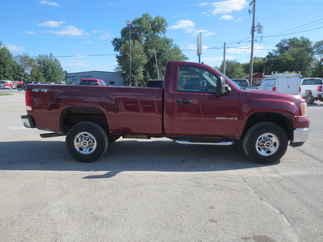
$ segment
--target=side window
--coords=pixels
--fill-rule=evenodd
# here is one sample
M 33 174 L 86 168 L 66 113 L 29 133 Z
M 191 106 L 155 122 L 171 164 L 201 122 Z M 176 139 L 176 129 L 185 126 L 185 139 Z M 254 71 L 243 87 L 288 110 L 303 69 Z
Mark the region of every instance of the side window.
M 181 66 L 179 69 L 179 76 L 178 91 L 195 92 L 206 92 L 215 93 L 216 91 L 217 84 L 220 80 L 218 77 L 208 71 L 207 70 L 192 66 Z

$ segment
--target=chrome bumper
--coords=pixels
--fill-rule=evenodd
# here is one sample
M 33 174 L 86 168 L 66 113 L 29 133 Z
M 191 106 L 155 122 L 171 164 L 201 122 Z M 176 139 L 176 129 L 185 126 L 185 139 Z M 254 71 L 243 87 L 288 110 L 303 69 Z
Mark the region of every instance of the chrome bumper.
M 22 118 L 21 119 L 23 124 L 25 128 L 35 128 L 35 123 L 33 119 L 30 115 L 24 115 L 20 117 Z
M 309 133 L 309 128 L 298 128 L 294 130 L 293 139 L 293 141 L 291 143 L 292 146 L 299 146 L 303 144 L 307 141 Z

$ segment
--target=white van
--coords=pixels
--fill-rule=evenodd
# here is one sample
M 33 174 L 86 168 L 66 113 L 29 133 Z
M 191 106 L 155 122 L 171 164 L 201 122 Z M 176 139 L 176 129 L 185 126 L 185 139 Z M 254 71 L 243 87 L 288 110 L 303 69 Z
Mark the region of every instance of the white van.
M 301 83 L 301 75 L 296 73 L 297 74 L 292 73 L 294 74 L 275 74 L 268 76 L 264 79 L 263 80 L 261 85 L 259 89 L 262 90 L 271 91 L 289 94 L 295 95 L 299 95 Z

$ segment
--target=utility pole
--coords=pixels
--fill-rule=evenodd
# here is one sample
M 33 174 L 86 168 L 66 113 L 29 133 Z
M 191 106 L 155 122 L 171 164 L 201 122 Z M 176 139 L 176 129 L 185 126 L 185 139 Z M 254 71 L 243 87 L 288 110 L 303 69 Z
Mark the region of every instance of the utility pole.
M 199 32 L 197 36 L 197 51 L 198 59 L 198 63 L 201 63 L 202 47 L 202 32 Z
M 223 53 L 223 70 L 222 70 L 224 75 L 226 75 L 226 42 L 224 42 Z
M 256 0 L 251 0 L 252 10 L 252 19 L 251 36 L 251 46 L 250 61 L 249 78 L 249 80 L 252 87 L 253 84 L 253 74 L 254 56 L 254 47 L 255 35 L 256 27 L 255 23 L 256 17 Z
M 129 37 L 129 84 L 132 85 L 132 47 L 131 32 L 132 22 L 129 21 L 128 23 Z
M 157 58 L 157 54 L 155 49 L 153 52 L 154 54 L 156 67 L 157 75 L 158 80 L 161 80 L 159 68 Z

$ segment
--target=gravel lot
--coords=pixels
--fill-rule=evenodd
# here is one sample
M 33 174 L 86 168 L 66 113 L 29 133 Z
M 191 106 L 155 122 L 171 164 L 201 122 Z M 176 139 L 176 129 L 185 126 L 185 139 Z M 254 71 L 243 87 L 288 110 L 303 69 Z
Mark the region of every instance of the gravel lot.
M 298 241 L 323 242 L 323 105 L 316 105 L 309 108 L 309 112 L 312 122 L 310 139 L 305 146 L 295 149 L 290 147 L 287 154 L 280 163 L 267 166 L 257 165 L 246 161 L 229 147 L 225 148 L 210 146 L 188 146 L 175 144 L 165 139 L 143 140 L 120 140 L 110 147 L 110 152 L 99 162 L 88 164 L 79 163 L 71 160 L 65 148 L 64 138 L 41 139 L 39 135 L 41 131 L 24 129 L 20 123 L 20 115 L 25 113 L 23 91 L 10 96 L 0 96 L 1 125 L 0 136 L 0 242 L 9 241 L 181 241 L 254 241 L 259 242 L 288 241 Z

